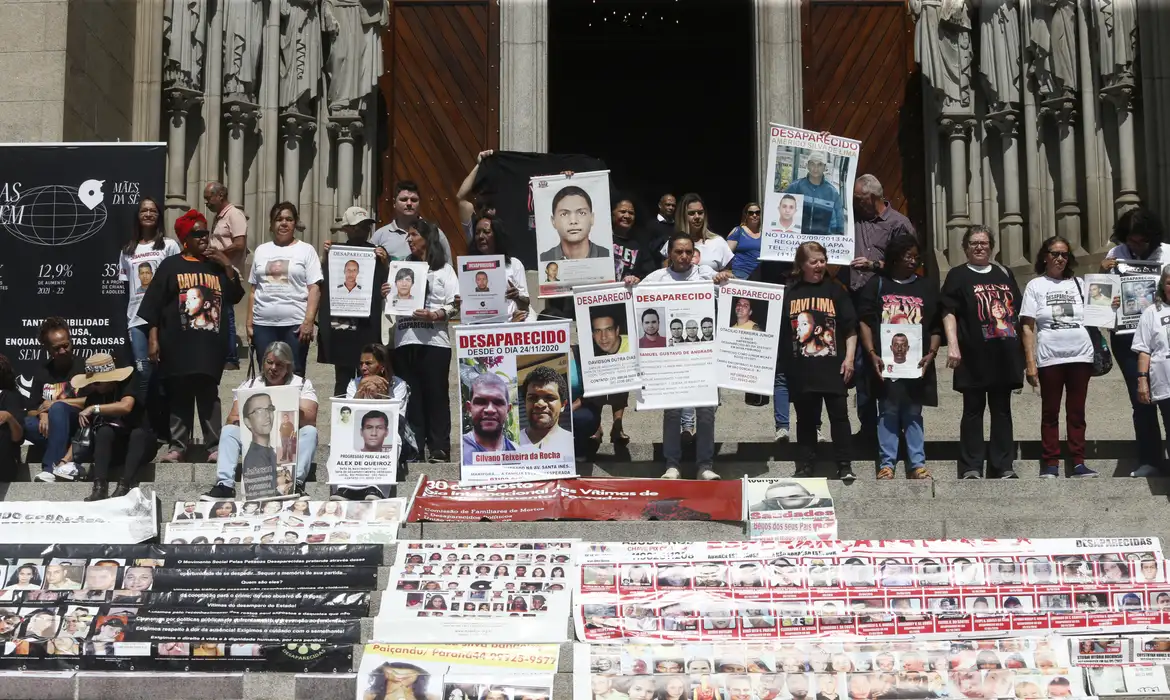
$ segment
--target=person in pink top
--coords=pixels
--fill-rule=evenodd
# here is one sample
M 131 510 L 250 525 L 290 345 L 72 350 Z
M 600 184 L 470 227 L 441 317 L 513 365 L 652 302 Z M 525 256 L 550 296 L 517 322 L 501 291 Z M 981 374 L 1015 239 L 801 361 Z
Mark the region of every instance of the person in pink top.
M 228 189 L 221 182 L 212 182 L 207 184 L 204 190 L 204 199 L 208 208 L 213 214 L 212 230 L 208 245 L 209 250 L 221 250 L 237 271 L 244 269 L 244 264 L 247 253 L 247 217 L 241 209 L 228 201 Z M 229 333 L 229 348 L 224 369 L 239 369 L 238 344 L 234 305 L 225 305 L 225 315 Z

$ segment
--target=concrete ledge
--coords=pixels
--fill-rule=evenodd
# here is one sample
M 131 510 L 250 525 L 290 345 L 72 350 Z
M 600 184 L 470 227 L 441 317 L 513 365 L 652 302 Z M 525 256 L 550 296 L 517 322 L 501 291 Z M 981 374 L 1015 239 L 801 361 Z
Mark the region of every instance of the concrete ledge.
M 295 698 L 295 700 L 351 700 L 356 696 L 357 674 L 298 674 L 294 680 L 294 693 L 278 696 L 282 698 Z
M 244 699 L 244 673 L 219 674 L 213 673 L 199 673 L 195 674 L 158 672 L 129 673 L 117 672 L 78 672 L 76 676 L 77 686 L 77 700 L 159 700 L 206 700 L 211 697 L 220 700 Z
M 243 677 L 243 697 L 250 699 L 274 699 L 291 698 L 295 696 L 295 690 L 297 682 L 295 675 L 290 673 L 260 673 L 246 673 Z
M 0 700 L 73 700 L 75 696 L 75 672 L 68 672 L 7 671 L 0 674 Z

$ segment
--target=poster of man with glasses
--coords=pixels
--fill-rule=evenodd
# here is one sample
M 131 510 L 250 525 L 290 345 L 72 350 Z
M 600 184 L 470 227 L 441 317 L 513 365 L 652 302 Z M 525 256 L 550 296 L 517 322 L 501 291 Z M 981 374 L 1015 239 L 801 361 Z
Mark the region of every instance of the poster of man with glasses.
M 294 496 L 294 473 L 298 448 L 300 386 L 263 386 L 255 389 L 239 391 L 237 398 L 240 406 L 243 465 L 240 473 L 244 500 L 262 500 Z

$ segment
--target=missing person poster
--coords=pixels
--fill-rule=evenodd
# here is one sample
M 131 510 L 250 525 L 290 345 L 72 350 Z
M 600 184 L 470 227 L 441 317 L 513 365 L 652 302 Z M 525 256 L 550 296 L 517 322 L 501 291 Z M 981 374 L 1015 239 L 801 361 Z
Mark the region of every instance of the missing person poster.
M 404 498 L 354 502 L 297 500 L 291 501 L 194 501 L 176 502 L 171 522 L 167 524 L 163 541 L 168 544 L 220 545 L 285 544 L 387 544 L 395 541 L 400 523 L 405 515 L 406 503 Z
M 620 282 L 611 284 L 575 287 L 573 291 L 575 314 L 579 336 L 580 364 L 585 397 L 602 396 L 640 389 L 642 384 L 638 371 L 638 360 L 634 342 L 640 347 L 665 347 L 666 339 L 660 332 L 662 327 L 655 311 L 646 311 L 639 322 L 633 314 L 631 289 Z M 584 329 L 590 329 L 591 341 L 586 341 L 583 336 Z
M 301 388 L 297 386 L 261 386 L 236 392 L 239 409 L 243 460 L 241 473 L 242 495 L 246 500 L 259 500 L 290 497 L 294 494 L 294 479 L 298 450 L 299 407 Z
M 424 307 L 426 298 L 429 267 L 426 262 L 404 261 L 395 261 L 391 263 L 389 277 L 390 289 L 385 301 L 385 308 L 387 315 L 408 316 Z
M 498 644 L 429 644 L 409 645 L 375 642 L 366 644 L 357 676 L 355 700 L 551 700 L 554 678 L 559 657 L 559 645 L 521 644 L 512 645 Z
M 531 179 L 531 193 L 536 230 L 538 261 L 539 296 L 543 298 L 569 296 L 574 286 L 614 282 L 613 242 L 610 209 L 609 170 L 572 174 L 535 177 Z
M 1156 289 L 1163 263 L 1156 261 L 1118 260 L 1114 269 L 1117 274 L 1112 276 L 1117 282 L 1120 288 L 1120 305 L 1116 312 L 1115 334 L 1133 334 L 1136 329 L 1141 315 L 1145 308 L 1153 304 L 1156 294 Z
M 902 323 L 896 324 L 884 323 L 880 325 L 879 352 L 882 359 L 882 377 L 892 379 L 920 379 L 924 371 L 919 365 L 922 358 L 923 328 L 921 324 Z
M 641 284 L 634 287 L 633 310 L 636 318 L 641 318 L 649 311 L 653 311 L 669 331 L 665 345 L 657 344 L 651 347 L 638 347 L 638 361 L 643 385 L 637 399 L 637 410 L 654 410 L 718 405 L 718 373 L 711 371 L 716 355 L 714 331 L 716 312 L 714 284 L 708 282 L 687 282 L 667 284 Z
M 398 426 L 402 405 L 398 402 L 382 400 L 333 399 L 331 407 L 331 434 L 328 464 L 328 484 L 391 484 L 397 481 L 397 466 L 400 447 Z
M 783 318 L 783 286 L 732 279 L 721 286 L 718 304 L 715 363 L 719 387 L 768 396 L 773 393 L 779 335 Z
M 575 475 L 575 455 L 570 408 L 573 401 L 569 391 L 570 325 L 568 321 L 498 324 L 478 326 L 456 326 L 455 333 L 461 407 L 461 479 L 464 484 L 506 483 L 569 477 Z
M 458 257 L 458 274 L 461 299 L 460 316 L 462 323 L 473 324 L 481 323 L 508 322 L 506 293 L 508 289 L 507 269 L 504 255 L 470 255 Z
M 0 501 L 0 542 L 36 544 L 132 544 L 154 538 L 157 533 L 157 496 L 144 494 L 140 488 L 134 488 L 127 495 L 94 502 L 72 501 Z
M 792 261 L 798 246 L 807 241 L 818 241 L 826 248 L 828 264 L 849 264 L 854 258 L 853 188 L 862 142 L 783 125 L 770 124 L 768 132 L 770 156 L 765 174 L 765 190 L 762 222 L 761 259 Z
M 1084 325 L 1111 329 L 1115 327 L 1117 315 L 1112 306 L 1114 298 L 1120 295 L 1120 281 L 1117 275 L 1109 274 L 1086 274 L 1083 278 L 1082 288 L 1084 307 Z
M 377 259 L 374 248 L 339 246 L 332 246 L 327 257 L 329 287 L 328 291 L 329 313 L 334 318 L 352 317 L 365 318 L 369 316 L 374 292 L 374 274 L 377 263 Z
M 812 539 L 837 540 L 837 523 L 833 500 L 829 492 L 827 480 L 822 478 L 744 478 L 743 484 L 744 519 L 747 523 L 749 538 Z

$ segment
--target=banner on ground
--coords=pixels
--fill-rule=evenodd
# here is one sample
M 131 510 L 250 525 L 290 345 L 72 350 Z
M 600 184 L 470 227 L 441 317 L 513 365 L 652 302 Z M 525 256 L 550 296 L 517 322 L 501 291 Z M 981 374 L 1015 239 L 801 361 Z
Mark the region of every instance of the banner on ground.
M 826 247 L 828 264 L 849 264 L 854 258 L 853 188 L 861 145 L 860 141 L 772 123 L 768 129 L 769 157 L 764 176 L 765 188 L 760 259 L 790 261 L 794 259 L 796 249 L 802 242 L 815 241 Z
M 717 372 L 710 371 L 717 355 L 714 335 L 714 321 L 716 314 L 714 285 L 709 282 L 686 282 L 669 284 L 639 284 L 633 289 L 633 309 L 636 319 L 651 311 L 661 319 L 661 326 L 669 329 L 666 346 L 638 347 L 638 362 L 643 386 L 638 395 L 636 410 L 654 410 L 718 405 Z M 706 327 L 710 332 L 701 332 Z
M 570 412 L 569 365 L 572 361 L 569 321 L 456 326 L 455 333 L 461 404 L 461 479 L 464 484 L 504 483 L 568 477 L 575 474 L 575 449 Z
M 374 622 L 374 637 L 380 641 L 424 643 L 461 642 L 489 639 L 502 643 L 540 642 L 551 643 L 567 640 L 565 620 L 569 617 L 572 582 L 576 577 L 572 540 L 500 540 L 400 541 L 389 577 L 391 588 L 383 593 L 379 613 Z
M 374 273 L 378 262 L 374 248 L 343 246 L 332 246 L 327 261 L 331 288 L 328 290 L 329 312 L 332 318 L 352 317 L 365 318 L 369 316 L 373 297 Z M 381 294 L 381 289 L 375 293 Z
M 60 543 L 88 544 L 93 543 L 124 544 L 138 543 L 154 538 L 157 534 L 157 497 L 153 494 L 148 496 L 137 487 L 124 496 L 94 502 L 30 501 L 0 501 L 0 542 L 37 544 Z
M 1083 278 L 1082 290 L 1084 307 L 1084 325 L 1112 329 L 1116 326 L 1117 315 L 1112 306 L 1114 298 L 1120 296 L 1120 281 L 1117 275 L 1111 274 L 1086 274 Z
M 166 525 L 164 541 L 169 544 L 306 544 L 388 543 L 395 542 L 399 525 L 405 515 L 406 503 L 404 498 L 370 501 L 345 502 L 335 501 L 176 501 L 172 520 Z
M 461 297 L 460 316 L 462 322 L 470 324 L 485 323 L 508 322 L 506 294 L 508 290 L 507 268 L 504 255 L 466 255 L 458 257 L 458 274 Z
M 1088 678 L 1090 691 L 1097 697 L 1110 697 L 1118 695 L 1129 695 L 1147 698 L 1162 695 L 1170 694 L 1165 669 L 1155 666 L 1114 666 L 1094 667 L 1085 669 Z
M 333 398 L 331 402 L 331 437 L 328 464 L 328 484 L 388 484 L 397 482 L 397 466 L 400 449 L 399 436 L 399 419 L 403 406 L 396 401 Z
M 747 523 L 749 538 L 776 538 L 792 540 L 805 540 L 810 539 L 837 540 L 837 523 L 833 500 L 829 491 L 827 478 L 744 478 L 743 483 L 744 518 Z
M 783 317 L 784 286 L 743 281 L 734 279 L 721 285 L 718 304 L 715 365 L 718 371 L 718 387 L 768 396 L 773 395 L 779 336 Z
M 660 331 L 665 330 L 655 312 L 647 311 L 640 320 L 634 316 L 630 288 L 621 283 L 581 287 L 575 287 L 573 291 L 575 314 L 579 336 L 579 348 L 584 397 L 602 396 L 640 389 L 642 385 L 638 370 L 638 360 L 634 337 L 638 347 L 665 347 L 667 341 Z M 590 329 L 591 341 L 586 341 L 583 336 L 583 329 Z
M 1120 305 L 1116 312 L 1115 334 L 1132 335 L 1136 329 L 1141 315 L 1145 308 L 1153 304 L 1156 297 L 1156 290 L 1163 263 L 1156 261 L 1132 260 L 1118 260 L 1115 268 L 1116 274 L 1111 277 L 1119 282 Z
M 239 407 L 242 448 L 242 466 L 241 475 L 242 495 L 245 500 L 257 500 L 287 498 L 294 495 L 295 477 L 298 449 L 300 386 L 263 386 L 252 389 L 242 389 L 237 392 Z
M 574 286 L 614 282 L 613 241 L 610 208 L 609 170 L 579 173 L 536 177 L 531 179 L 531 193 L 535 223 L 538 260 L 539 296 L 543 298 L 569 296 Z
M 559 645 L 523 644 L 464 644 L 409 645 L 374 642 L 365 645 L 356 685 L 356 700 L 400 698 L 404 700 L 551 700 L 554 677 L 559 657 Z
M 603 521 L 618 520 L 739 521 L 742 516 L 742 489 L 736 481 L 713 482 L 651 479 L 563 479 L 552 481 L 472 486 L 444 480 L 433 480 L 423 475 L 415 489 L 408 517 L 409 522 L 526 522 L 544 520 L 570 520 Z
M 393 261 L 390 266 L 389 278 L 391 287 L 384 306 L 387 315 L 402 316 L 410 316 L 416 311 L 423 309 L 426 301 L 429 266 L 427 262 L 405 261 Z
M 123 367 L 132 360 L 127 335 L 127 283 L 119 280 L 120 257 L 128 231 L 134 230 L 141 198 L 152 197 L 162 202 L 167 151 L 166 143 L 8 144 L 0 149 L 0 248 L 4 253 L 0 266 L 0 338 L 4 338 L 4 353 L 13 364 L 21 392 L 27 396 L 34 371 L 49 359 L 38 338 L 39 325 L 48 316 L 61 316 L 69 323 L 74 353 L 84 358 L 96 353 L 111 353 Z

